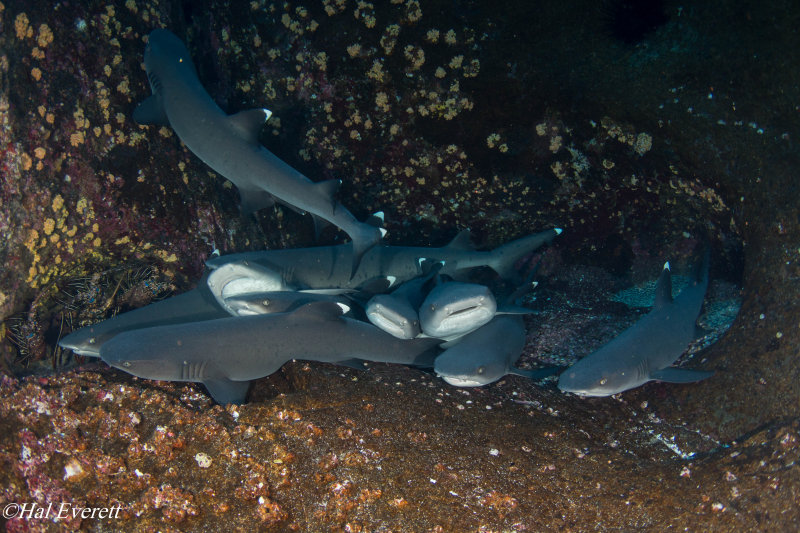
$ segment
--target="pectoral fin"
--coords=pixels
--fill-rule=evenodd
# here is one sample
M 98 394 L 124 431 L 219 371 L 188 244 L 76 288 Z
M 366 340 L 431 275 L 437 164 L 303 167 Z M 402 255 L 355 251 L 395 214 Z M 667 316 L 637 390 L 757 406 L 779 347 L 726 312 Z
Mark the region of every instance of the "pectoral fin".
M 222 377 L 218 378 L 207 378 L 203 382 L 214 401 L 221 405 L 232 404 L 241 404 L 245 402 L 250 383 L 250 381 L 234 381 Z
M 275 200 L 267 191 L 255 189 L 249 190 L 244 190 L 240 188 L 239 190 L 240 198 L 240 206 L 243 213 L 250 214 L 263 208 L 271 207 L 275 204 Z
M 154 125 L 169 126 L 169 121 L 162 105 L 157 96 L 154 94 L 141 102 L 134 110 L 132 117 L 137 124 L 144 125 Z
M 674 368 L 675 367 L 668 367 L 652 373 L 650 377 L 653 380 L 672 383 L 690 383 L 700 381 L 712 376 L 715 372 L 711 371 L 698 371 Z
M 515 367 L 511 367 L 508 371 L 508 373 L 528 378 L 534 380 L 539 380 L 559 373 L 564 368 L 562 367 L 552 366 L 554 367 L 548 367 L 528 370 Z

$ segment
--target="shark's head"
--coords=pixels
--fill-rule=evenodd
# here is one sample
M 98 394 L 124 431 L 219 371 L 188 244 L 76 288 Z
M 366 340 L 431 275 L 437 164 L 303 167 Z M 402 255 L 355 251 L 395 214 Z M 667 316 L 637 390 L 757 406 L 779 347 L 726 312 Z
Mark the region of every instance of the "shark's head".
M 136 338 L 136 330 L 121 334 L 105 345 L 101 352 L 101 357 L 108 365 L 143 379 L 186 381 L 202 381 L 213 373 L 208 371 L 214 364 L 204 360 L 183 360 L 177 357 L 171 357 L 169 353 L 155 352 L 145 349 L 137 349 Z
M 64 349 L 69 349 L 78 354 L 83 356 L 100 357 L 100 348 L 102 344 L 113 336 L 114 332 L 98 333 L 94 326 L 87 326 L 68 335 L 59 340 L 59 346 Z
M 196 71 L 187 48 L 181 40 L 173 33 L 164 29 L 156 29 L 149 34 L 144 56 L 144 63 L 153 93 L 159 93 L 161 89 L 161 78 L 165 75 L 180 75 L 184 73 L 196 76 Z
M 499 359 L 492 354 L 479 351 L 450 349 L 438 356 L 434 363 L 434 370 L 436 374 L 449 384 L 460 387 L 477 387 L 492 383 L 502 378 L 506 373 L 506 363 L 505 358 Z
M 494 317 L 497 309 L 496 301 L 490 290 L 484 286 L 475 284 L 453 282 L 440 285 L 432 290 L 421 306 L 419 314 L 421 326 L 426 335 L 439 338 L 451 338 L 470 332 L 487 323 Z
M 228 263 L 214 270 L 208 275 L 207 282 L 208 287 L 218 302 L 232 314 L 239 314 L 226 306 L 226 300 L 240 295 L 281 291 L 285 291 L 288 287 L 284 282 L 280 273 L 268 268 L 244 261 Z
M 586 364 L 581 364 L 584 360 L 580 361 L 562 373 L 559 378 L 558 387 L 562 391 L 584 396 L 610 396 L 639 385 L 648 379 L 640 379 L 641 374 L 634 369 L 604 367 L 586 359 Z
M 367 316 L 371 323 L 395 337 L 402 339 L 413 339 L 420 334 L 419 320 L 416 311 L 405 302 L 390 295 L 375 295 L 368 303 L 365 310 Z

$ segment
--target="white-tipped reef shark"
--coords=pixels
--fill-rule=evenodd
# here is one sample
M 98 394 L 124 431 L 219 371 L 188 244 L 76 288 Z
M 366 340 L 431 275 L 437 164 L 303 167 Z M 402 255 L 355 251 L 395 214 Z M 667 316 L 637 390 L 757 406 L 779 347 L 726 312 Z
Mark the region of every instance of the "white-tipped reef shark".
M 352 304 L 344 295 L 335 295 L 293 291 L 274 291 L 272 292 L 249 293 L 232 296 L 224 299 L 224 306 L 233 316 L 246 316 L 288 312 L 308 303 L 323 301 L 331 302 L 340 306 L 345 314 L 349 313 Z
M 608 396 L 634 388 L 653 380 L 674 383 L 688 383 L 702 380 L 712 376 L 713 372 L 681 369 L 670 366 L 681 356 L 691 342 L 699 336 L 696 323 L 708 284 L 709 255 L 706 251 L 698 276 L 672 301 L 670 263 L 665 264 L 657 283 L 654 307 L 650 312 L 614 339 L 596 351 L 580 360 L 561 374 L 558 384 L 560 390 L 586 396 Z
M 495 316 L 497 309 L 496 299 L 488 287 L 479 284 L 458 282 L 447 282 L 439 285 L 432 289 L 425 299 L 419 309 L 419 319 L 422 330 L 426 336 L 449 340 L 459 337 L 476 329 L 489 322 Z
M 232 317 L 193 323 L 154 327 L 121 333 L 104 344 L 100 350 L 100 357 L 111 366 L 145 379 L 199 382 L 204 384 L 215 401 L 222 404 L 244 402 L 250 380 L 270 375 L 291 359 L 339 363 L 354 359 L 431 367 L 441 341 L 433 339 L 399 340 L 368 323 L 342 317 L 342 308 L 333 302 L 314 302 L 302 306 L 292 312 L 240 317 Z
M 286 282 L 301 289 L 358 288 L 382 278 L 392 277 L 393 283 L 400 284 L 424 274 L 420 259 L 444 263 L 439 273 L 455 277 L 473 268 L 487 266 L 506 279 L 516 279 L 515 263 L 530 253 L 553 240 L 563 230 L 555 228 L 512 241 L 490 251 L 475 251 L 469 242 L 469 230 L 462 231 L 448 245 L 439 248 L 392 246 L 379 244 L 369 249 L 362 257 L 356 272 L 352 275 L 353 252 L 350 244 L 294 249 L 271 250 L 236 253 L 215 257 L 205 262 L 210 268 L 216 269 L 227 263 L 244 261 L 264 266 L 280 273 Z
M 221 267 L 210 272 L 207 277 L 207 285 L 212 295 L 216 298 L 218 303 L 232 315 L 239 315 L 240 306 L 236 309 L 229 305 L 229 301 L 238 306 L 235 297 L 260 293 L 277 292 L 285 293 L 280 299 L 285 301 L 290 298 L 289 292 L 296 292 L 295 301 L 302 301 L 301 293 L 316 293 L 322 295 L 339 295 L 350 291 L 346 289 L 311 289 L 297 292 L 294 287 L 284 282 L 280 274 L 266 267 L 244 261 L 227 263 Z M 313 298 L 305 298 L 306 302 L 314 300 Z M 319 298 L 316 300 L 323 300 L 326 298 Z
M 418 310 L 425 298 L 437 281 L 439 272 L 444 265 L 440 261 L 426 274 L 398 285 L 390 294 L 377 294 L 368 301 L 365 310 L 365 314 L 371 323 L 395 337 L 402 339 L 410 339 L 419 336 L 421 332 Z
M 229 316 L 228 312 L 218 304 L 206 285 L 206 277 L 202 277 L 197 288 L 185 293 L 152 303 L 146 306 L 120 314 L 96 324 L 82 328 L 62 338 L 58 343 L 62 348 L 71 350 L 80 355 L 99 357 L 102 345 L 116 335 L 125 331 L 172 324 L 210 320 Z
M 338 179 L 315 183 L 277 157 L 258 142 L 258 134 L 271 113 L 264 109 L 247 110 L 233 115 L 226 114 L 214 101 L 201 84 L 187 48 L 179 38 L 168 30 L 156 29 L 150 33 L 144 56 L 144 65 L 153 94 L 136 107 L 133 117 L 138 124 L 170 125 L 181 140 L 190 150 L 215 171 L 229 180 L 238 188 L 243 209 L 248 212 L 273 205 L 276 200 L 299 211 L 312 214 L 316 223 L 321 219 L 338 226 L 352 238 L 351 273 L 356 269 L 362 254 L 381 240 L 382 230 L 372 225 L 360 222 L 342 205 L 333 198 L 340 184 Z
M 518 315 L 499 315 L 483 326 L 463 336 L 436 358 L 434 365 L 434 372 L 449 384 L 460 387 L 478 387 L 497 381 L 507 374 L 515 374 L 534 379 L 539 379 L 555 374 L 559 369 L 555 367 L 532 370 L 519 369 L 514 365 L 519 358 L 526 344 L 526 331 L 522 317 Z

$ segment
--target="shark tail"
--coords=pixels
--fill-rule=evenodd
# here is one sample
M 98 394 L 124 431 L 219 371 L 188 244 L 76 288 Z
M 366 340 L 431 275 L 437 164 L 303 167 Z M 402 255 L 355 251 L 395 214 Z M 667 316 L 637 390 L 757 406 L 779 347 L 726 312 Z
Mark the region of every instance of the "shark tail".
M 350 233 L 353 249 L 353 260 L 351 274 L 351 279 L 355 276 L 363 256 L 366 252 L 381 241 L 382 237 L 386 234 L 386 230 L 366 223 L 362 223 L 357 226 L 356 231 Z
M 558 228 L 553 228 L 542 232 L 524 237 L 510 242 L 495 249 L 490 252 L 490 257 L 487 263 L 498 275 L 505 279 L 514 280 L 519 277 L 514 267 L 516 262 L 543 245 L 549 243 L 557 236 L 561 234 L 562 230 Z

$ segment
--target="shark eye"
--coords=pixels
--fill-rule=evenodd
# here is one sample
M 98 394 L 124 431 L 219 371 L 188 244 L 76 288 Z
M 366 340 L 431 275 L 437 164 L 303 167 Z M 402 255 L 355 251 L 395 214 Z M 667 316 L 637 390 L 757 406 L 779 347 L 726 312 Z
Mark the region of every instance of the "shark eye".
M 128 361 L 126 361 L 121 364 L 125 367 L 126 367 L 126 368 L 131 366 L 131 363 Z
M 93 337 L 88 339 L 88 343 L 93 345 L 94 344 L 96 343 L 96 339 Z
M 266 307 L 267 306 L 269 306 L 271 302 L 270 301 L 269 299 L 265 299 L 262 301 L 262 305 Z
M 484 374 L 485 370 L 485 367 L 483 366 L 481 366 L 477 368 L 477 374 Z
M 599 381 L 600 385 L 605 385 L 608 381 L 609 380 L 605 377 L 604 377 Z

